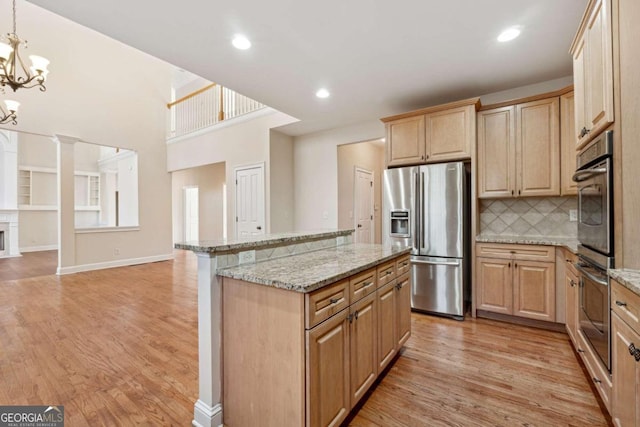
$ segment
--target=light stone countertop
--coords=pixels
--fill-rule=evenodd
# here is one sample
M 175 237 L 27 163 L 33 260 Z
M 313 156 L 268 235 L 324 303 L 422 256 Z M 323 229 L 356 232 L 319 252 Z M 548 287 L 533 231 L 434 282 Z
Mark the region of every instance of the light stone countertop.
M 623 269 L 609 269 L 608 272 L 609 276 L 639 296 L 640 296 L 640 270 L 636 270 L 621 268 Z
M 218 270 L 218 275 L 264 285 L 305 293 L 310 292 L 360 272 L 391 259 L 410 252 L 411 248 L 402 248 L 392 247 L 375 244 L 350 244 L 281 258 Z
M 481 235 L 476 236 L 476 242 L 487 243 L 523 244 L 538 245 L 561 246 L 566 248 L 575 254 L 577 254 L 577 252 L 579 241 L 575 238 L 558 237 L 536 236 L 509 236 L 481 234 Z
M 296 232 L 268 234 L 235 239 L 225 239 L 210 241 L 184 242 L 177 243 L 173 246 L 177 249 L 191 250 L 195 252 L 214 254 L 220 253 L 239 252 L 247 250 L 253 250 L 290 243 L 323 239 L 351 235 L 354 231 L 352 228 L 347 230 L 334 230 L 310 232 Z

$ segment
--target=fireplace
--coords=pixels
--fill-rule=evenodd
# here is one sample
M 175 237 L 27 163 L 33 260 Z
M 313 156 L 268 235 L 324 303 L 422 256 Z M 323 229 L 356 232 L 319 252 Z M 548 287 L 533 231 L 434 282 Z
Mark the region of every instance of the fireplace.
M 5 257 L 9 257 L 20 256 L 18 237 L 18 210 L 12 210 L 0 209 L 0 258 Z
M 8 255 L 8 248 L 9 244 L 8 240 L 9 236 L 9 224 L 7 223 L 0 223 L 0 257 L 3 257 Z

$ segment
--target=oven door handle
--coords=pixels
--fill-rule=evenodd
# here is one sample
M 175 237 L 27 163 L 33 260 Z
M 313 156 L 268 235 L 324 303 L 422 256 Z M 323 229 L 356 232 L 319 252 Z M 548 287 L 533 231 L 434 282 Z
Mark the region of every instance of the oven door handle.
M 604 286 L 608 286 L 608 284 L 607 280 L 603 280 L 599 278 L 582 267 L 585 265 L 580 263 L 575 263 L 574 265 L 579 271 L 590 279 L 599 284 Z
M 592 177 L 592 176 L 604 174 L 607 172 L 607 168 L 593 168 L 589 169 L 578 171 L 571 177 L 574 182 L 582 182 Z

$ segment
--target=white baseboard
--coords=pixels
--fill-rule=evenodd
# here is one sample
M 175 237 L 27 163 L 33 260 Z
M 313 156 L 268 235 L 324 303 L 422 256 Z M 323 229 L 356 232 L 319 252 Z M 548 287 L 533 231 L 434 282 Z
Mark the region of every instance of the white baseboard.
M 19 249 L 21 253 L 32 252 L 44 251 L 57 250 L 59 245 L 55 244 L 53 245 L 36 246 L 26 247 L 20 247 Z
M 98 263 L 80 265 L 58 268 L 56 274 L 59 275 L 63 275 L 89 271 L 119 267 L 155 262 L 175 259 L 173 254 L 166 254 L 164 255 L 159 255 L 146 257 L 117 260 Z
M 219 403 L 213 407 L 211 407 L 199 399 L 194 406 L 194 418 L 192 421 L 192 427 L 223 427 L 222 416 L 222 407 Z

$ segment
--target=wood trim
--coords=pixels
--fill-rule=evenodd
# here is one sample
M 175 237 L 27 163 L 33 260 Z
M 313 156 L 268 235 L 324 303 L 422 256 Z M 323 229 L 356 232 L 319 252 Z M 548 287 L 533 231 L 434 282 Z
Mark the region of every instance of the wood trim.
M 595 4 L 599 0 L 590 0 L 583 14 L 582 18 L 570 47 L 569 53 L 573 56 L 576 48 L 583 35 L 587 25 L 590 16 Z
M 536 101 L 548 98 L 558 97 L 566 94 L 574 90 L 574 85 L 570 85 L 555 91 L 534 95 L 527 97 L 509 100 L 503 102 L 486 105 L 481 106 L 479 111 L 483 111 L 495 108 L 505 107 L 529 102 Z
M 415 116 L 427 114 L 441 111 L 456 108 L 462 107 L 470 105 L 475 105 L 476 112 L 480 109 L 481 105 L 480 98 L 476 97 L 444 104 L 428 107 L 396 115 L 379 119 L 384 123 Z
M 559 332 L 568 335 L 564 324 L 526 318 L 517 316 L 491 312 L 489 311 L 478 309 L 477 312 L 477 317 L 506 322 L 519 325 L 532 327 L 552 331 Z
M 188 94 L 180 98 L 179 99 L 169 103 L 167 103 L 167 108 L 169 109 L 173 106 L 180 103 L 185 101 L 211 88 L 216 86 L 218 84 L 214 83 L 212 83 L 202 88 Z

